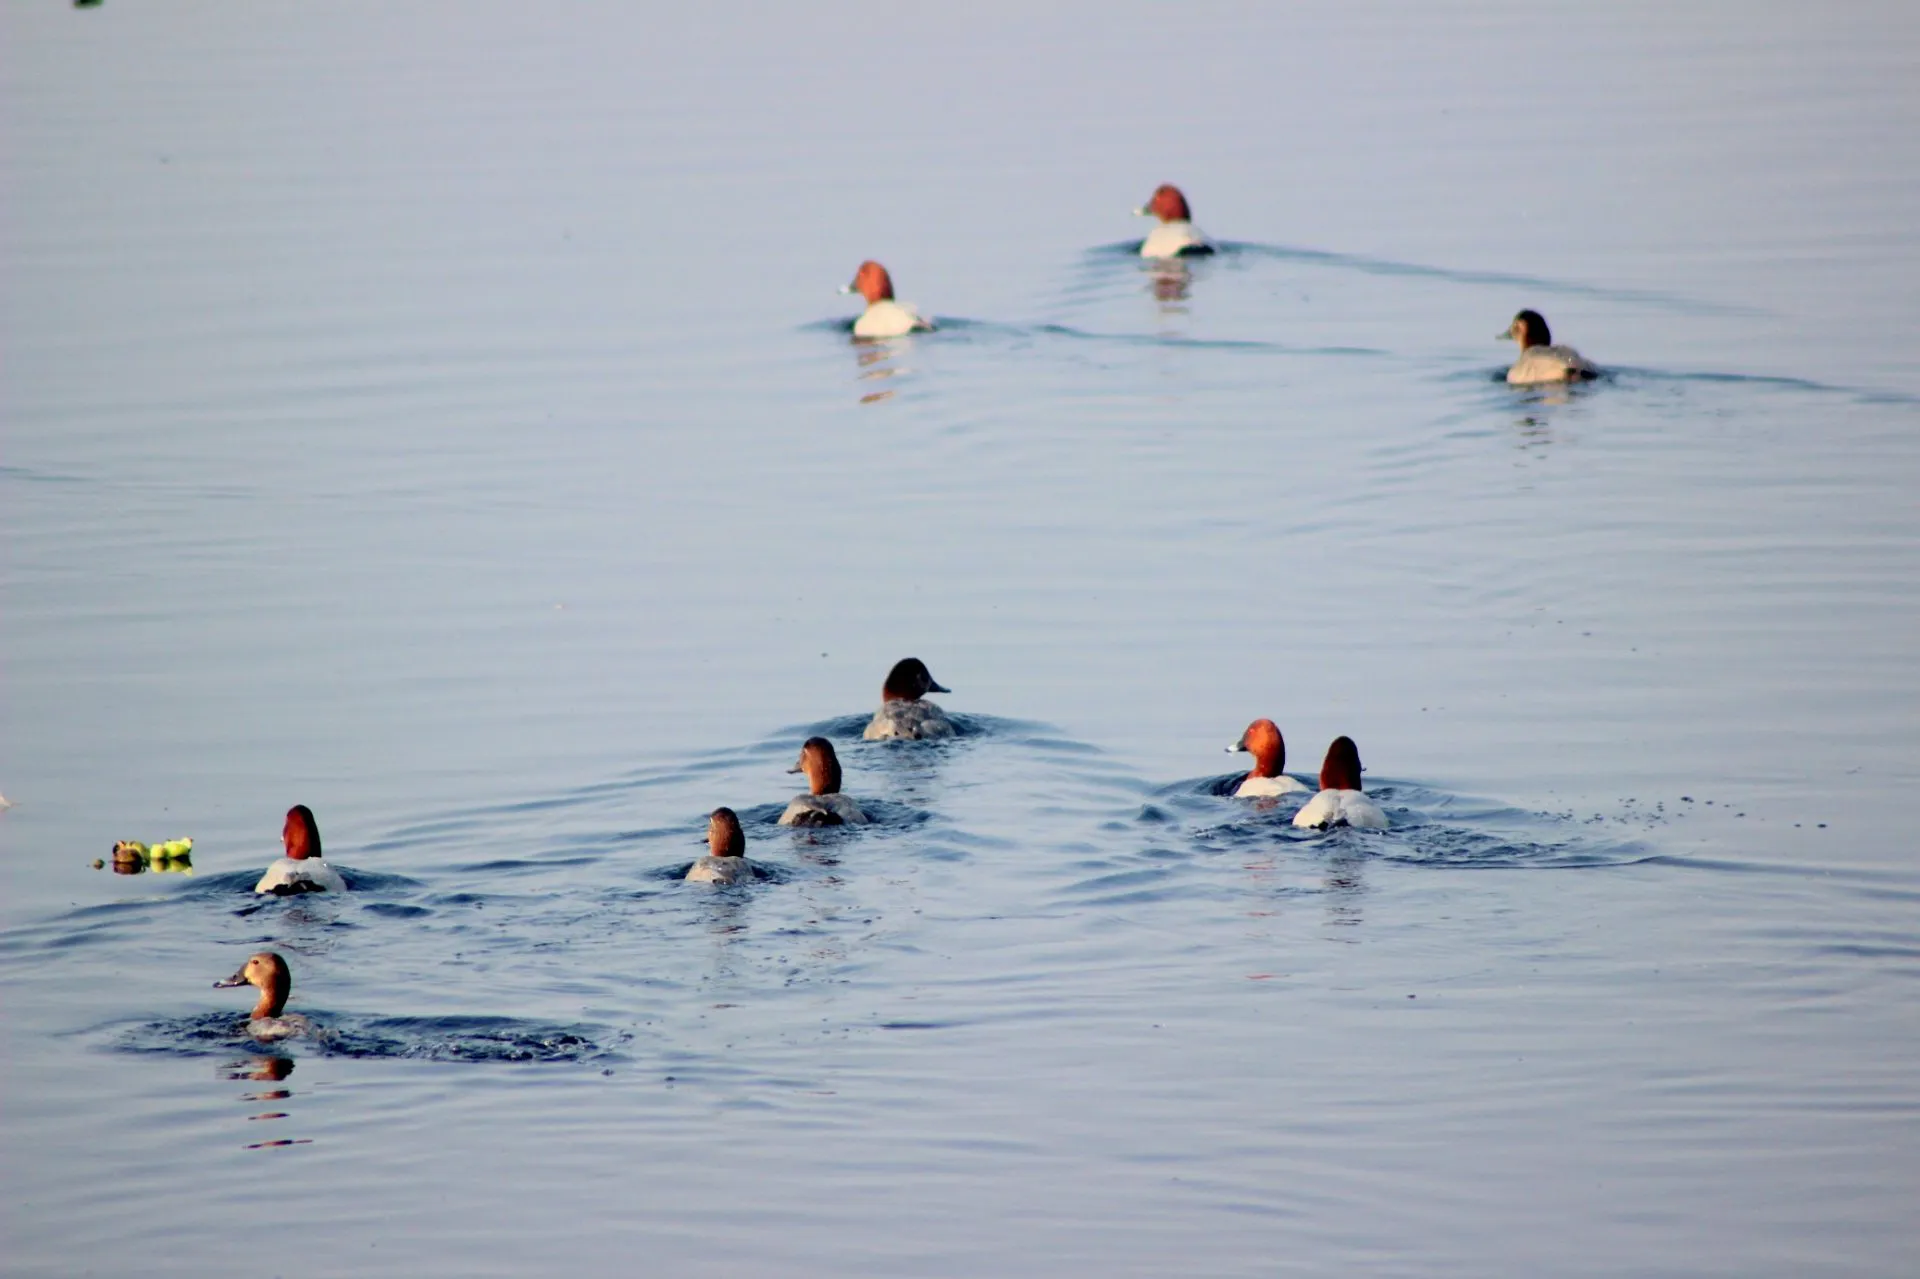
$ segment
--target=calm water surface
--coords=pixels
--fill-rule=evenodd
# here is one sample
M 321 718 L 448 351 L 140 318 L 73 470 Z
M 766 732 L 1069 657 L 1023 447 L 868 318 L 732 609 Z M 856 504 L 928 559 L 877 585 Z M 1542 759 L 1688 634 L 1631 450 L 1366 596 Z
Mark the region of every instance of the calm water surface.
M 5 1255 L 14 1273 L 861 1274 L 1897 1275 L 1920 1249 L 1920 940 L 1912 794 L 1920 780 L 1920 88 L 1920 19 L 1910 5 L 1765 16 L 1745 7 L 1183 9 L 804 10 L 747 20 L 619 7 L 12 5 L 1 17 L 0 529 L 5 530 L 0 851 Z M 1313 835 L 1215 791 L 1236 762 L 1219 751 L 1258 715 L 1279 720 L 1303 777 L 1335 734 L 1355 736 L 1394 831 Z M 248 892 L 292 802 L 308 802 L 359 892 L 262 904 Z M 939 746 L 857 740 L 888 664 L 924 656 L 969 732 Z M 235 1034 L 246 998 L 207 987 L 266 945 L 285 953 L 319 1037 L 260 1051 Z M 774 827 L 800 739 L 833 735 L 873 829 L 807 833 Z M 1496 333 L 1528 305 L 1611 374 L 1559 394 L 1510 390 Z M 944 331 L 859 349 L 834 289 L 871 255 Z M 1174 269 L 1142 267 L 1128 210 L 1171 178 L 1224 252 Z M 718 892 L 677 883 L 716 804 L 739 808 L 767 881 Z M 195 837 L 195 874 L 119 878 L 88 867 L 119 838 Z

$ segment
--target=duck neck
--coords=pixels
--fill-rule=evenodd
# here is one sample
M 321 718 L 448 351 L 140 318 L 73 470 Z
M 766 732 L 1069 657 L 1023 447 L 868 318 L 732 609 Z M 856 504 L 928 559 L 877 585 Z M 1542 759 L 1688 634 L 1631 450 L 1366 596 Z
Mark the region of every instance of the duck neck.
M 279 1017 L 284 1009 L 289 993 L 284 983 L 275 982 L 270 985 L 262 988 L 260 998 L 250 1015 L 250 1020 L 270 1019 Z
M 807 772 L 811 794 L 818 796 L 834 794 L 840 791 L 842 784 L 841 770 L 837 761 L 831 761 L 815 756 L 809 760 Z

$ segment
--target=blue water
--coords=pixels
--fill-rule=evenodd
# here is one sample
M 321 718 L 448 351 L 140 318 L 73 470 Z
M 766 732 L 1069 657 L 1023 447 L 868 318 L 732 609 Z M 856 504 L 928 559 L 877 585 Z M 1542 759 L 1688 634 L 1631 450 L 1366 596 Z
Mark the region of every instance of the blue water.
M 1795 16 L 1740 8 L 1167 10 L 1151 6 L 711 14 L 615 8 L 131 5 L 0 13 L 0 795 L 0 1152 L 10 1273 L 863 1274 L 1895 1275 L 1920 1248 L 1915 789 L 1920 780 L 1920 356 L 1920 17 L 1903 6 Z M 1390 832 L 1295 830 L 1294 802 L 1231 800 L 1232 742 L 1256 716 L 1276 718 L 1303 779 L 1336 734 L 1356 738 Z M 859 740 L 889 665 L 926 658 L 967 733 L 941 744 Z M 353 893 L 268 900 L 250 893 L 291 804 L 309 803 Z M 778 828 L 800 740 L 832 736 L 870 828 Z M 1572 389 L 1510 389 L 1498 333 L 1526 305 L 1608 372 Z M 261 948 L 286 956 L 309 1035 L 262 1045 L 243 1028 L 253 992 L 210 987 Z M 873 256 L 940 332 L 855 345 L 838 286 Z M 1143 265 L 1131 207 L 1176 180 L 1219 254 Z M 681 883 L 715 805 L 738 809 L 762 878 L 722 890 Z M 96 871 L 116 840 L 194 838 L 193 875 Z

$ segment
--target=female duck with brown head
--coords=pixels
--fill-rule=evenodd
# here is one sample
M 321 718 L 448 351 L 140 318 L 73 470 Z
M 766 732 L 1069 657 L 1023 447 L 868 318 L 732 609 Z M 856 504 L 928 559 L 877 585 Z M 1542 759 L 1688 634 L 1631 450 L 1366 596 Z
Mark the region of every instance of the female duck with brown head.
M 880 263 L 869 260 L 862 263 L 851 283 L 843 288 L 842 293 L 859 293 L 867 302 L 866 310 L 855 320 L 852 331 L 856 339 L 882 339 L 900 337 L 916 331 L 931 331 L 934 327 L 932 322 L 920 316 L 913 306 L 896 302 L 890 274 Z
M 347 885 L 340 872 L 322 860 L 321 842 L 313 812 L 303 803 L 288 810 L 283 828 L 284 856 L 271 864 L 255 886 L 255 892 L 282 895 L 324 891 L 347 892 Z
M 829 826 L 866 823 L 870 820 L 851 798 L 841 793 L 842 771 L 832 743 L 827 738 L 815 736 L 803 743 L 798 761 L 789 773 L 806 773 L 811 791 L 793 798 L 778 820 L 778 824 L 788 826 Z
M 284 1016 L 284 1008 L 291 991 L 290 970 L 284 959 L 275 952 L 259 952 L 250 957 L 243 967 L 228 978 L 214 983 L 215 989 L 250 986 L 260 990 L 260 997 L 250 1016 L 248 1030 L 256 1039 L 273 1040 L 310 1032 L 312 1028 L 306 1018 L 296 1014 Z
M 726 885 L 753 879 L 753 868 L 744 856 L 745 842 L 744 833 L 735 810 L 722 806 L 710 813 L 707 832 L 709 853 L 692 864 L 685 877 L 685 881 Z
M 1517 385 L 1531 385 L 1593 379 L 1599 376 L 1598 369 L 1571 347 L 1552 344 L 1551 333 L 1543 316 L 1531 309 L 1518 312 L 1507 330 L 1496 337 L 1516 341 L 1520 349 L 1519 359 L 1507 372 L 1506 382 Z
M 1331 742 L 1320 775 L 1321 790 L 1295 814 L 1291 824 L 1304 828 L 1325 828 L 1342 825 L 1368 829 L 1384 830 L 1388 828 L 1388 820 L 1383 810 L 1363 793 L 1361 779 L 1362 766 L 1354 742 L 1345 735 Z
M 895 738 L 925 739 L 955 736 L 957 731 L 952 721 L 940 707 L 924 700 L 928 692 L 946 693 L 952 691 L 935 682 L 926 665 L 918 658 L 906 658 L 895 664 L 883 684 L 883 702 L 862 734 L 867 741 Z
M 1136 216 L 1155 216 L 1160 222 L 1147 237 L 1140 248 L 1142 258 L 1161 259 L 1210 254 L 1214 249 L 1193 225 L 1188 204 L 1182 192 L 1173 184 L 1162 184 L 1155 191 L 1147 204 L 1135 210 Z
M 1273 721 L 1263 718 L 1251 723 L 1238 741 L 1225 749 L 1229 752 L 1250 752 L 1254 757 L 1254 766 L 1232 793 L 1237 797 L 1274 797 L 1309 790 L 1306 785 L 1283 772 L 1285 761 L 1285 745 L 1283 737 Z

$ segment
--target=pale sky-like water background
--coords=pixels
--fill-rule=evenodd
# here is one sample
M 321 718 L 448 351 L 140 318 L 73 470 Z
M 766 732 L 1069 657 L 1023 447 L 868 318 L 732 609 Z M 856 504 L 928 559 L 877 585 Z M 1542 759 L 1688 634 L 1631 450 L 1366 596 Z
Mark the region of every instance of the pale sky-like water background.
M 1920 1251 L 1920 859 L 1913 840 L 1920 729 L 1920 10 L 1741 6 L 706 8 L 108 3 L 95 11 L 22 3 L 0 11 L 0 538 L 0 1118 L 6 1266 L 13 1273 L 895 1275 L 1894 1275 Z M 1337 733 L 1354 735 L 1395 831 L 1318 835 L 1212 792 L 1229 742 L 1257 715 L 1278 720 L 1302 777 Z M 295 1003 L 335 1037 L 263 1056 L 232 1036 L 247 1000 L 207 986 L 265 945 L 290 958 Z M 944 747 L 857 742 L 887 666 L 923 656 L 973 732 Z M 807 734 L 830 733 L 876 828 L 806 837 L 771 826 Z M 359 892 L 261 905 L 246 890 L 303 801 Z M 1513 391 L 1495 333 L 1527 305 L 1610 374 L 1570 393 Z M 1227 251 L 1176 271 L 1143 267 L 1129 210 L 1171 179 Z M 837 289 L 871 256 L 943 331 L 859 349 Z M 674 882 L 717 803 L 739 808 L 770 881 L 719 893 Z M 195 838 L 194 877 L 90 870 L 116 839 Z

